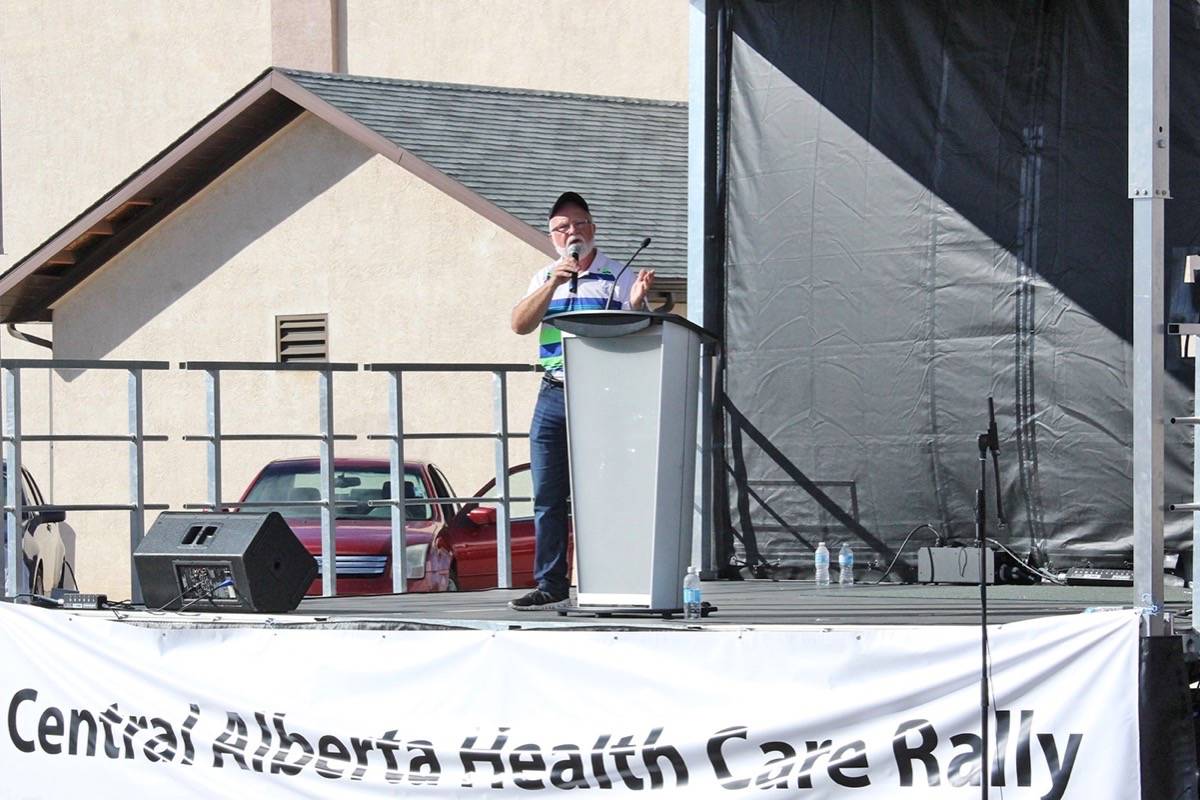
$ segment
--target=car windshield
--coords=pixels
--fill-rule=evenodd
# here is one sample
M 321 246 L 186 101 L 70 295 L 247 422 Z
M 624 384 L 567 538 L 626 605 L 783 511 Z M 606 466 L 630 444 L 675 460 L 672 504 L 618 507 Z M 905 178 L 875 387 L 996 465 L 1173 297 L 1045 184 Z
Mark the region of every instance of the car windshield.
M 386 469 L 337 469 L 335 473 L 335 501 L 348 504 L 337 507 L 337 519 L 373 519 L 386 520 L 390 518 L 390 506 L 370 506 L 369 501 L 392 498 L 390 475 Z M 321 497 L 319 468 L 297 466 L 272 470 L 262 475 L 247 494 L 246 502 L 273 502 L 319 501 Z M 320 517 L 320 505 L 307 506 L 253 507 L 256 512 L 277 511 L 288 519 L 314 519 Z M 421 499 L 428 497 L 418 472 L 405 472 L 405 497 L 409 499 Z M 406 505 L 408 520 L 430 520 L 433 515 L 432 506 L 427 504 Z

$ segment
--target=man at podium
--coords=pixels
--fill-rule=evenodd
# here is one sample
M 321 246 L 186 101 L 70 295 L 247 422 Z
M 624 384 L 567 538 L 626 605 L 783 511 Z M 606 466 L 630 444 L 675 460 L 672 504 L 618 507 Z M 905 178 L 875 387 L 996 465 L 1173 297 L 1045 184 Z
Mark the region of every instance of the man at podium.
M 635 278 L 629 270 L 621 274 L 622 265 L 595 247 L 596 227 L 585 199 L 571 191 L 561 194 L 550 209 L 548 227 L 551 241 L 560 258 L 535 273 L 523 298 L 513 308 L 511 326 L 515 333 L 525 335 L 540 327 L 539 362 L 545 370 L 530 428 L 530 445 L 535 517 L 535 548 L 534 575 L 538 587 L 508 605 L 515 610 L 551 610 L 568 604 L 570 582 L 567 569 L 569 473 L 564 391 L 564 371 L 562 335 L 557 328 L 541 323 L 546 316 L 571 311 L 603 309 L 612 295 L 611 308 L 643 309 L 654 280 L 654 270 L 640 270 Z

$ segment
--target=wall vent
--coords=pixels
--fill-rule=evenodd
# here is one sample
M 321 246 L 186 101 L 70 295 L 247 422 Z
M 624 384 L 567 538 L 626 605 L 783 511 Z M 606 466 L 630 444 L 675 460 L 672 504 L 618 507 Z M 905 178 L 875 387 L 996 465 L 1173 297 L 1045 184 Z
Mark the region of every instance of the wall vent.
M 311 314 L 309 315 L 284 315 L 276 316 L 276 360 L 282 363 L 301 362 L 328 361 L 328 327 L 326 314 Z

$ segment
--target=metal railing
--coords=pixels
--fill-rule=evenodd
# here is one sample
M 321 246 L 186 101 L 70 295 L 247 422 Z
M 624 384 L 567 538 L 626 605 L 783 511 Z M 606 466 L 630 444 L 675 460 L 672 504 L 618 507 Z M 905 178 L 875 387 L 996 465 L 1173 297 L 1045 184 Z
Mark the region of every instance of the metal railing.
M 367 435 L 370 440 L 387 440 L 390 444 L 390 479 L 394 487 L 403 487 L 404 453 L 404 440 L 457 439 L 494 440 L 494 457 L 496 498 L 437 498 L 445 502 L 493 502 L 497 504 L 496 528 L 497 532 L 497 580 L 499 588 L 512 588 L 510 503 L 514 501 L 527 501 L 531 498 L 511 498 L 509 492 L 508 443 L 511 438 L 528 438 L 529 433 L 512 433 L 508 427 L 507 374 L 514 372 L 535 372 L 539 367 L 525 364 L 407 363 L 372 363 L 365 366 L 366 371 L 387 374 L 389 378 L 389 433 Z M 491 373 L 493 377 L 493 417 L 495 430 L 490 432 L 441 432 L 405 433 L 403 421 L 403 375 L 412 372 Z M 388 506 L 391 510 L 391 555 L 393 591 L 399 593 L 407 592 L 405 518 L 404 511 L 405 505 L 424 504 L 429 500 L 405 500 L 400 492 L 400 497 L 368 502 L 372 506 Z
M 346 363 L 182 362 L 181 369 L 205 372 L 208 429 L 206 434 L 184 436 L 184 441 L 204 441 L 207 445 L 208 503 L 184 504 L 185 509 L 320 507 L 321 519 L 321 575 L 323 596 L 336 596 L 336 508 L 358 506 L 358 501 L 336 501 L 334 442 L 358 439 L 356 435 L 334 433 L 333 373 L 358 371 L 359 365 Z M 391 575 L 394 592 L 407 592 L 406 531 L 406 507 L 438 501 L 445 503 L 481 502 L 497 504 L 497 575 L 499 587 L 512 587 L 510 502 L 531 499 L 510 497 L 508 481 L 508 443 L 511 438 L 529 437 L 527 433 L 513 433 L 508 430 L 507 374 L 513 372 L 534 372 L 539 368 L 528 364 L 388 363 L 365 364 L 365 371 L 386 374 L 389 379 L 389 432 L 368 435 L 368 439 L 390 442 L 389 479 L 399 497 L 369 501 L 369 506 L 390 508 Z M 319 408 L 320 430 L 319 434 L 286 434 L 224 433 L 221 421 L 221 373 L 234 371 L 313 372 L 319 376 Z M 320 499 L 234 502 L 221 499 L 222 441 L 320 441 Z M 403 374 L 411 372 L 488 372 L 493 374 L 495 431 L 479 433 L 449 432 L 405 433 L 403 419 Z M 409 499 L 403 496 L 405 439 L 494 439 L 497 498 L 430 497 Z
M 184 435 L 184 441 L 205 441 L 207 453 L 207 503 L 184 503 L 184 509 L 205 510 L 218 510 L 226 508 L 285 507 L 319 507 L 321 530 L 321 568 L 322 594 L 327 597 L 336 594 L 336 558 L 323 557 L 335 552 L 336 502 L 335 498 L 334 441 L 358 439 L 356 435 L 339 435 L 334 432 L 333 375 L 340 372 L 357 372 L 358 364 L 322 362 L 304 363 L 195 361 L 179 363 L 180 369 L 204 372 L 206 377 L 206 403 L 207 433 L 202 435 Z M 316 373 L 318 377 L 318 404 L 319 434 L 260 433 L 225 433 L 222 427 L 221 398 L 221 377 L 223 372 L 303 372 Z M 226 501 L 221 498 L 223 466 L 222 443 L 228 441 L 318 441 L 320 445 L 320 500 L 285 500 L 266 502 L 244 502 Z
M 3 359 L 0 364 L 3 375 L 4 407 L 3 437 L 5 463 L 8 476 L 4 506 L 5 522 L 5 557 L 3 561 L 3 583 L 5 597 L 15 597 L 19 591 L 20 557 L 25 514 L 47 511 L 128 511 L 130 516 L 130 555 L 131 597 L 134 603 L 141 603 L 141 589 L 133 562 L 133 552 L 144 535 L 146 510 L 167 510 L 167 504 L 149 504 L 145 502 L 144 443 L 168 441 L 168 436 L 147 435 L 144 430 L 143 372 L 169 369 L 168 362 L 52 359 Z M 25 434 L 22 427 L 21 371 L 30 369 L 43 370 L 128 371 L 128 434 Z M 22 446 L 28 442 L 129 442 L 129 486 L 130 502 L 126 504 L 59 504 L 22 505 Z
M 359 371 L 359 364 L 191 361 L 178 364 L 181 370 L 204 373 L 206 386 L 206 433 L 181 436 L 184 441 L 206 443 L 206 502 L 182 504 L 188 510 L 313 507 L 320 508 L 322 595 L 335 596 L 337 568 L 335 535 L 337 508 L 359 506 L 357 501 L 337 501 L 335 489 L 335 441 L 355 441 L 359 436 L 334 432 L 333 374 Z M 531 501 L 531 497 L 511 497 L 509 482 L 509 440 L 529 437 L 528 433 L 512 433 L 508 423 L 508 374 L 516 372 L 537 372 L 539 367 L 527 364 L 435 363 L 376 363 L 364 365 L 366 371 L 387 375 L 389 382 L 389 432 L 366 437 L 390 442 L 389 477 L 399 496 L 368 502 L 369 506 L 391 508 L 391 574 L 394 592 L 407 592 L 405 507 L 436 502 L 497 504 L 497 578 L 499 587 L 512 588 L 510 504 Z M 124 504 L 23 504 L 20 479 L 8 481 L 4 508 L 7 546 L 2 564 L 4 595 L 11 597 L 18 593 L 22 528 L 27 514 L 44 511 L 128 511 L 130 515 L 129 549 L 132 598 L 135 603 L 143 601 L 132 556 L 145 534 L 145 511 L 170 509 L 168 504 L 150 504 L 145 501 L 144 443 L 168 441 L 168 437 L 144 433 L 143 371 L 171 369 L 169 362 L 42 359 L 3 359 L 4 421 L 2 438 L 11 475 L 20 476 L 24 442 L 129 442 L 130 503 Z M 30 369 L 124 370 L 129 372 L 128 434 L 25 434 L 22 428 L 21 371 Z M 222 422 L 222 374 L 232 372 L 304 372 L 317 374 L 319 430 L 316 434 L 225 432 Z M 232 501 L 222 498 L 223 443 L 232 441 L 315 441 L 320 443 L 320 500 Z M 489 373 L 493 376 L 493 430 L 484 432 L 405 432 L 403 404 L 403 375 L 414 372 Z M 403 497 L 405 440 L 492 439 L 496 484 L 495 497 Z

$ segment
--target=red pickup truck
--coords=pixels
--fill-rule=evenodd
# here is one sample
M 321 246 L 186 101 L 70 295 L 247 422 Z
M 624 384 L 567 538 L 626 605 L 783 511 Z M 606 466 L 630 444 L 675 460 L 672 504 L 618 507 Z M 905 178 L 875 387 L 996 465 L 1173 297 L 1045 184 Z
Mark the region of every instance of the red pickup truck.
M 369 502 L 401 496 L 430 502 L 406 506 L 406 565 L 409 591 L 426 592 L 493 588 L 498 585 L 496 565 L 496 505 L 471 503 L 461 505 L 437 499 L 457 497 L 443 473 L 435 465 L 411 460 L 405 463 L 403 496 L 392 487 L 387 459 L 336 458 L 334 462 L 335 501 L 348 504 L 337 507 L 335 540 L 337 595 L 392 593 L 391 570 L 390 506 L 371 506 Z M 320 463 L 318 458 L 275 460 L 262 469 L 242 495 L 242 502 L 320 501 Z M 532 500 L 510 504 L 513 587 L 533 587 L 534 526 Z M 259 508 L 254 511 L 276 510 L 283 515 L 302 543 L 320 561 L 320 506 Z M 533 493 L 528 464 L 510 469 L 510 496 L 529 498 Z M 494 479 L 472 496 L 495 497 Z M 311 584 L 308 595 L 321 594 L 320 579 Z

